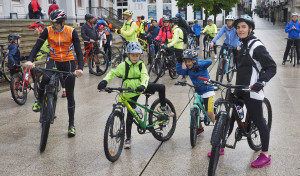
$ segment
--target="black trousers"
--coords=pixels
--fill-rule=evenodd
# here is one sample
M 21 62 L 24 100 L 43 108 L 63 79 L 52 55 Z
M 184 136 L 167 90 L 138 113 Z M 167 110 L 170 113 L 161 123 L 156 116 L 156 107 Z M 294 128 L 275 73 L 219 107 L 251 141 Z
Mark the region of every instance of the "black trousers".
M 213 39 L 213 37 L 211 37 L 211 36 L 207 34 L 207 35 L 204 36 L 203 41 L 203 47 L 205 43 L 205 42 L 208 38 Z M 214 51 L 216 55 L 217 53 L 216 46 L 214 46 Z M 209 42 L 208 44 L 210 44 Z
M 111 51 L 111 47 L 110 43 L 111 39 L 110 35 L 106 35 L 107 42 L 106 43 L 104 46 L 104 52 L 107 53 L 109 61 L 111 61 L 112 52 Z
M 284 54 L 283 61 L 286 61 L 290 50 L 292 45 L 293 41 L 292 39 L 288 39 L 287 42 L 286 49 Z M 300 49 L 299 51 L 300 47 L 299 42 L 300 40 L 298 39 L 296 39 L 294 43 L 295 47 L 296 45 L 297 59 L 299 63 L 300 60 Z
M 196 36 L 196 45 L 199 46 L 200 46 L 200 35 L 198 36 Z
M 236 65 L 236 60 L 238 55 L 238 51 L 235 49 L 232 50 L 233 54 L 233 60 Z M 220 58 L 223 54 L 223 50 L 227 47 L 227 44 L 223 43 L 223 44 L 220 51 Z

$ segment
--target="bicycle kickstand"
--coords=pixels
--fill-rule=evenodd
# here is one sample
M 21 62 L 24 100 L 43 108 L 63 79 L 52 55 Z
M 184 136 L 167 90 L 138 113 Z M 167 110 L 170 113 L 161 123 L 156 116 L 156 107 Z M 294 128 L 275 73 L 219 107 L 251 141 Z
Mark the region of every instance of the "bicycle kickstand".
M 236 139 L 233 145 L 227 144 L 224 145 L 228 148 L 235 149 L 237 141 Z

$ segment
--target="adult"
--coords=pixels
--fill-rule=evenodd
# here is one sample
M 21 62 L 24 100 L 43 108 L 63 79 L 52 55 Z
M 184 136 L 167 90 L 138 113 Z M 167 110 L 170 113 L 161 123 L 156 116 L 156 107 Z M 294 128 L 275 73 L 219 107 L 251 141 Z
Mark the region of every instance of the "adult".
M 137 33 L 138 27 L 134 21 L 132 19 L 133 12 L 130 10 L 125 10 L 127 11 L 123 12 L 123 19 L 126 20 L 123 25 L 121 29 L 119 30 L 115 30 L 115 33 L 120 34 L 125 36 L 127 42 L 131 42 L 133 41 L 138 42 Z
M 208 24 L 201 33 L 203 33 L 207 32 L 208 33 L 204 36 L 203 41 L 203 47 L 205 43 L 205 42 L 208 38 L 212 39 L 216 36 L 217 32 L 217 28 L 215 24 L 214 25 L 212 19 L 208 19 Z M 215 60 L 216 62 L 217 58 L 217 53 L 216 46 L 214 46 Z
M 170 26 L 170 21 L 169 17 L 165 16 L 163 20 L 163 26 L 160 30 L 156 38 L 154 39 L 157 40 L 161 40 L 161 44 L 168 44 L 168 39 L 172 39 L 173 37 L 173 31 L 171 27 Z
M 30 4 L 32 8 L 33 15 L 33 19 L 40 19 L 42 16 L 41 10 L 42 10 L 40 6 L 40 4 L 38 0 L 31 0 L 31 3 Z
M 159 20 L 159 24 L 158 25 L 160 28 L 164 26 L 163 24 L 163 20 L 166 16 L 167 15 L 163 15 L 161 19 Z
M 300 27 L 300 23 L 298 20 L 298 14 L 299 13 L 295 12 L 293 13 L 292 14 L 292 19 L 291 21 L 287 23 L 285 30 L 286 33 L 288 33 L 288 38 L 286 48 L 283 59 L 282 65 L 285 65 L 285 63 L 287 59 L 289 52 L 293 43 L 293 41 L 296 47 L 297 57 L 297 63 L 299 66 L 300 62 L 300 53 L 299 48 L 300 50 L 299 39 Z
M 49 16 L 51 12 L 57 9 L 59 9 L 59 7 L 56 3 L 56 0 L 53 0 L 52 5 L 50 5 L 48 10 L 48 14 Z
M 44 29 L 42 33 L 39 37 L 30 54 L 28 60 L 25 64 L 25 67 L 31 69 L 35 67 L 35 65 L 33 62 L 34 58 L 46 40 L 48 40 L 50 47 L 50 51 L 51 55 L 46 67 L 47 69 L 51 69 L 55 68 L 61 71 L 74 72 L 76 76 L 83 76 L 83 54 L 82 56 L 80 41 L 77 33 L 75 29 L 69 26 L 65 25 L 66 13 L 59 9 L 53 11 L 50 15 L 51 26 Z M 74 124 L 75 106 L 74 94 L 75 80 L 75 76 L 64 76 L 65 83 L 66 87 L 66 93 L 68 105 L 69 124 L 68 131 L 68 137 L 74 137 L 76 133 Z M 44 75 L 42 79 L 40 87 L 38 91 L 38 102 L 36 102 L 39 107 L 44 92 L 45 86 L 50 80 L 50 78 L 53 73 L 50 71 L 44 71 Z M 76 65 L 74 59 L 75 55 L 74 48 L 77 56 L 78 65 L 78 69 L 76 69 Z
M 189 35 L 189 27 L 186 21 L 182 18 L 181 14 L 177 13 L 175 17 L 178 18 L 178 27 L 184 28 Z
M 137 25 L 139 28 L 141 21 L 141 16 L 137 16 L 136 26 Z

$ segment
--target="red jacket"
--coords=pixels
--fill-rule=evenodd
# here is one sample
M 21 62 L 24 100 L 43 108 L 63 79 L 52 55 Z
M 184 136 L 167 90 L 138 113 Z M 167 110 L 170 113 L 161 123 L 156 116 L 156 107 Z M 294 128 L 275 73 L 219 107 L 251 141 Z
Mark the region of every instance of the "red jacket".
M 156 40 L 160 40 L 161 38 L 161 44 L 168 44 L 166 43 L 165 43 L 166 37 L 167 35 L 167 39 L 172 39 L 173 37 L 173 31 L 170 27 L 169 25 L 166 29 L 166 27 L 162 27 L 160 30 L 158 36 L 154 39 Z
M 48 14 L 49 16 L 51 12 L 57 9 L 59 9 L 59 6 L 57 4 L 53 4 L 49 6 Z
M 33 12 L 35 12 L 39 10 L 38 7 L 39 5 L 40 7 L 40 3 L 36 0 L 32 0 L 31 3 L 31 7 L 33 8 Z

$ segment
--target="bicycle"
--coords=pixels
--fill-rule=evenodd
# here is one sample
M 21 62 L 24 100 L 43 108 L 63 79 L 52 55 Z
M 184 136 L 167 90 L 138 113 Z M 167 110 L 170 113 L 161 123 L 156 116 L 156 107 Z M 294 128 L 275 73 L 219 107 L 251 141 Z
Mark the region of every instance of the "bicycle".
M 50 124 L 53 124 L 54 122 L 56 106 L 58 89 L 58 85 L 60 74 L 64 74 L 68 76 L 74 76 L 74 73 L 56 70 L 57 69 L 48 69 L 44 68 L 36 67 L 36 70 L 42 71 L 49 71 L 53 73 L 50 77 L 50 79 L 49 83 L 45 86 L 45 90 L 43 96 L 41 104 L 40 119 L 41 124 L 42 122 L 42 128 L 40 144 L 40 152 L 42 152 L 45 150 L 47 142 L 50 126 Z M 44 74 L 43 72 L 41 73 Z
M 293 67 L 295 67 L 297 58 L 297 54 L 296 49 L 295 40 L 299 40 L 299 38 L 286 38 L 284 39 L 291 40 L 292 40 L 292 43 L 291 48 L 289 52 L 289 56 L 290 60 L 289 58 L 290 63 L 294 64 L 293 65 Z
M 200 80 L 206 81 L 207 84 L 215 84 L 220 85 L 227 88 L 225 98 L 220 98 L 216 100 L 215 106 L 217 110 L 216 121 L 213 131 L 211 139 L 211 145 L 212 145 L 210 161 L 209 160 L 208 176 L 215 174 L 219 158 L 220 149 L 226 147 L 233 149 L 236 147 L 236 143 L 242 139 L 242 137 L 246 137 L 250 148 L 254 150 L 254 151 L 258 151 L 262 148 L 260 140 L 260 136 L 257 128 L 251 120 L 247 112 L 246 117 L 243 122 L 237 110 L 237 103 L 243 103 L 243 100 L 238 99 L 237 97 L 232 94 L 232 89 L 235 89 L 245 91 L 251 91 L 251 87 L 243 85 L 238 85 L 224 84 L 220 82 L 216 81 L 210 80 L 206 78 L 199 77 Z M 263 110 L 265 119 L 269 130 L 271 129 L 272 119 L 272 112 L 271 105 L 268 99 L 264 97 L 263 104 Z M 234 121 L 237 121 L 238 126 L 235 132 L 235 141 L 233 145 L 226 144 L 227 140 L 233 129 Z
M 216 76 L 216 81 L 222 82 L 224 74 L 228 75 L 227 76 L 227 81 L 230 82 L 232 81 L 234 74 L 236 71 L 234 60 L 233 52 L 233 48 L 228 46 L 225 46 L 223 52 L 224 53 L 220 53 L 219 62 L 217 69 Z M 222 45 L 216 45 L 216 47 L 222 47 Z
M 10 72 L 8 66 L 8 52 L 4 50 L 4 46 L 5 48 L 6 44 L 0 44 L 1 49 L 0 52 L 0 61 L 1 65 L 0 70 L 0 76 L 3 76 L 4 77 L 6 81 L 10 82 L 11 81 L 11 77 Z
M 119 35 L 121 38 L 123 42 L 121 51 L 117 57 L 113 58 L 112 59 L 112 68 L 116 68 L 121 62 L 125 61 L 126 57 L 127 57 L 126 50 L 127 44 L 130 43 L 126 41 L 125 37 L 124 37 L 120 35 Z
M 196 38 L 195 34 L 190 34 L 188 38 L 188 49 L 196 49 L 197 47 L 196 42 Z
M 204 104 L 204 100 L 201 97 L 197 92 L 194 92 L 194 99 L 192 107 L 190 109 L 190 141 L 192 148 L 196 145 L 197 139 L 197 132 L 200 128 L 200 122 L 205 122 L 203 123 L 207 126 L 210 124 L 211 120 L 207 114 L 203 104 Z M 186 82 L 182 82 L 178 81 L 175 85 L 188 86 L 192 89 L 193 88 L 195 89 L 202 86 L 203 85 L 195 86 L 194 86 Z
M 204 43 L 204 44 L 203 48 L 204 46 L 203 55 L 204 53 L 204 58 L 212 57 L 211 56 L 213 48 L 210 47 L 210 44 L 212 40 L 210 37 L 207 37 L 207 38 Z M 208 35 L 207 33 L 206 35 Z
M 150 64 L 152 64 L 155 57 L 155 53 L 156 53 L 155 47 L 159 45 L 153 38 L 152 41 L 150 45 L 149 45 L 148 60 L 148 64 L 152 65 Z
M 137 130 L 139 134 L 145 134 L 147 130 L 158 140 L 163 142 L 169 140 L 172 136 L 175 130 L 176 126 L 176 114 L 175 109 L 172 103 L 166 98 L 166 103 L 174 114 L 174 117 L 170 118 L 167 116 L 157 111 L 160 102 L 157 98 L 151 105 L 150 110 L 148 107 L 148 100 L 150 96 L 155 93 L 144 93 L 146 97 L 145 104 L 144 106 L 134 101 L 129 98 L 125 97 L 124 92 L 134 92 L 134 90 L 130 88 L 106 88 L 105 91 L 109 93 L 113 92 L 117 92 L 119 96 L 119 102 L 113 105 L 113 109 L 107 121 L 105 126 L 104 137 L 104 151 L 107 159 L 112 162 L 116 161 L 120 156 L 123 148 L 125 135 L 125 131 L 124 112 L 126 107 L 133 116 L 133 121 L 137 126 Z M 144 117 L 140 117 L 133 109 L 129 103 L 133 103 L 145 110 Z M 147 118 L 149 112 L 149 120 Z
M 141 38 L 138 38 L 138 40 L 142 47 L 143 51 L 147 51 L 148 46 L 148 42 L 145 40 Z

